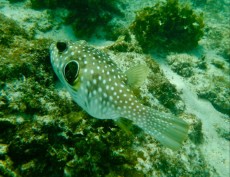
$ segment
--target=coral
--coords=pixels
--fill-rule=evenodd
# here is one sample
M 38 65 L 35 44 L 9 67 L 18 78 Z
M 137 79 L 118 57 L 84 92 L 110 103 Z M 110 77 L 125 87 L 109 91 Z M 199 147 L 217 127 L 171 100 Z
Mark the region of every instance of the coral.
M 200 119 L 194 119 L 197 121 L 193 121 L 193 127 L 192 125 L 193 130 L 189 133 L 189 137 L 191 141 L 195 144 L 199 144 L 203 143 L 204 139 L 202 129 L 202 123 Z
M 195 57 L 195 56 L 184 53 L 178 54 L 171 54 L 167 56 L 167 61 L 173 71 L 179 75 L 187 79 L 192 85 L 196 91 L 198 96 L 205 99 L 209 100 L 216 109 L 221 112 L 229 115 L 229 110 L 230 106 L 229 97 L 230 94 L 229 89 L 229 64 L 222 57 L 218 56 L 203 56 L 200 58 Z
M 222 128 L 221 127 L 217 127 L 216 130 L 220 137 L 221 137 L 229 141 L 230 141 L 230 131 Z
M 184 53 L 182 54 L 172 54 L 167 56 L 167 61 L 169 65 L 170 65 L 172 70 L 178 74 L 184 77 L 191 77 L 194 73 L 194 71 L 193 71 L 196 65 L 196 62 L 199 60 L 195 57 Z
M 63 1 L 59 0 L 31 0 L 31 6 L 36 9 L 39 8 L 47 8 L 54 9 L 58 7 L 65 8 L 69 9 L 70 13 L 68 17 L 66 18 L 66 22 L 72 26 L 75 33 L 77 37 L 86 38 L 91 36 L 95 31 L 99 27 L 105 28 L 110 20 L 111 20 L 114 14 L 118 15 L 122 15 L 122 13 L 119 9 L 117 4 L 122 2 L 118 0 L 104 1 L 106 0 L 87 0 L 83 1 L 79 0 L 70 0 L 63 3 Z
M 203 30 L 204 24 L 202 15 L 196 14 L 193 9 L 187 5 L 183 5 L 178 2 L 178 0 L 167 0 L 167 3 L 157 3 L 152 7 L 147 7 L 137 12 L 136 17 L 130 28 L 135 35 L 141 46 L 145 50 L 158 48 L 179 51 L 195 48 L 203 35 Z
M 130 52 L 143 53 L 142 49 L 141 48 L 138 44 L 138 43 L 133 35 L 128 32 L 129 33 L 125 35 L 125 34 L 118 37 L 118 38 L 114 43 L 107 47 L 107 49 L 111 50 L 115 52 Z
M 15 22 L 1 15 L 0 21 L 2 26 L 1 31 L 0 38 L 3 39 L 0 44 L 0 57 L 1 61 L 0 66 L 0 78 L 1 82 L 0 87 L 0 102 L 1 114 L 9 114 L 15 112 L 23 113 L 27 113 L 37 111 L 42 112 L 46 110 L 41 109 L 42 102 L 46 99 L 41 99 L 42 96 L 53 83 L 52 82 L 54 75 L 49 64 L 49 55 L 48 48 L 51 42 L 50 40 L 41 39 L 39 40 L 29 40 L 28 36 L 25 31 L 18 26 Z M 47 95 L 47 102 L 49 99 L 51 94 Z
M 204 98 L 210 101 L 215 108 L 219 111 L 225 114 L 230 114 L 230 104 L 229 100 L 230 94 L 229 81 L 229 77 L 214 75 L 209 75 L 211 76 L 206 76 L 206 78 L 208 81 L 207 85 L 206 83 L 202 88 L 197 89 L 198 96 L 201 98 Z
M 229 115 L 229 110 L 230 106 L 229 97 L 230 93 L 229 84 L 229 63 L 221 57 L 217 55 L 213 55 L 203 56 L 199 59 L 193 56 L 186 54 L 172 54 L 167 57 L 170 65 L 173 70 L 180 75 L 184 77 L 188 76 L 183 74 L 183 68 L 181 67 L 181 63 L 186 63 L 186 62 L 190 63 L 190 67 L 186 69 L 192 71 L 192 74 L 186 78 L 191 84 L 191 87 L 195 90 L 197 95 L 201 98 L 209 100 L 215 108 L 217 110 L 225 114 Z M 187 73 L 188 71 L 184 72 Z
M 176 91 L 176 87 L 167 80 L 161 71 L 158 73 L 151 73 L 149 76 L 151 79 L 148 85 L 148 87 L 149 91 L 153 94 L 155 98 L 157 98 L 159 102 L 174 113 L 179 113 L 183 111 L 185 107 L 185 106 L 177 90 Z
M 227 21 L 226 23 L 228 24 L 215 25 L 212 24 L 214 23 L 208 23 L 206 29 L 207 27 L 205 34 L 206 32 L 207 39 L 201 44 L 204 46 L 208 49 L 217 51 L 218 54 L 222 56 L 230 63 L 230 39 L 229 41 L 230 36 L 229 32 L 230 28 Z

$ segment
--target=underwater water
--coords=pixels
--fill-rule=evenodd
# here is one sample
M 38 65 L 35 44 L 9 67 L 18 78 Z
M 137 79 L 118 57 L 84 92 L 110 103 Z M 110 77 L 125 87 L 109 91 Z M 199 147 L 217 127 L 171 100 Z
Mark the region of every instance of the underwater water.
M 83 1 L 77 0 L 62 1 L 58 0 L 0 0 L 0 177 L 75 177 L 79 176 L 92 177 L 195 177 L 225 177 L 230 175 L 230 19 L 230 0 L 123 0 L 87 0 Z

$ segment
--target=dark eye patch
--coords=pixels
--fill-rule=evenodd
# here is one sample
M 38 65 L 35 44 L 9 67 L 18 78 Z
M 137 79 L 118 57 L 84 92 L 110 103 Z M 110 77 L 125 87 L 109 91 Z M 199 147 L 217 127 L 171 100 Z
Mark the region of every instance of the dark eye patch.
M 66 49 L 67 51 L 67 43 L 65 42 L 57 42 L 56 46 L 59 52 L 61 53 L 65 51 Z
M 64 76 L 66 81 L 71 85 L 73 85 L 75 80 L 77 79 L 80 67 L 79 69 L 79 65 L 77 61 L 71 61 L 65 65 L 64 70 Z

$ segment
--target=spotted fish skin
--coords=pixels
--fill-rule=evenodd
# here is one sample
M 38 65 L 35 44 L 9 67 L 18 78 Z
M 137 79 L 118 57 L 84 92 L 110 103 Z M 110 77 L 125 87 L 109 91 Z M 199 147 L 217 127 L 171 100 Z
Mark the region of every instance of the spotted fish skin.
M 162 113 L 158 111 L 145 106 L 140 103 L 129 88 L 127 84 L 127 78 L 110 58 L 107 54 L 89 45 L 83 41 L 74 43 L 70 42 L 61 42 L 53 43 L 50 48 L 51 61 L 54 71 L 59 79 L 69 92 L 75 102 L 83 108 L 87 113 L 96 118 L 101 119 L 112 119 L 117 120 L 121 117 L 126 118 L 133 121 L 133 123 L 140 127 L 148 133 L 152 135 L 164 145 L 172 149 L 178 149 L 187 135 L 188 126 L 184 121 L 169 114 Z

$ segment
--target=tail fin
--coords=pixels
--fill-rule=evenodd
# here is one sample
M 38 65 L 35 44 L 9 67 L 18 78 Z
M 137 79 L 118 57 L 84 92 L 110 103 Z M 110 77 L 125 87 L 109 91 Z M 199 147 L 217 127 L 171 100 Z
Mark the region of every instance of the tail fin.
M 144 115 L 143 114 L 143 119 L 141 122 L 140 120 L 134 121 L 135 124 L 140 127 L 145 131 L 153 136 L 160 142 L 167 147 L 173 149 L 171 150 L 176 150 L 180 148 L 188 133 L 188 124 L 184 121 L 181 119 L 177 118 L 170 114 L 162 113 L 156 110 L 146 107 L 146 111 Z

